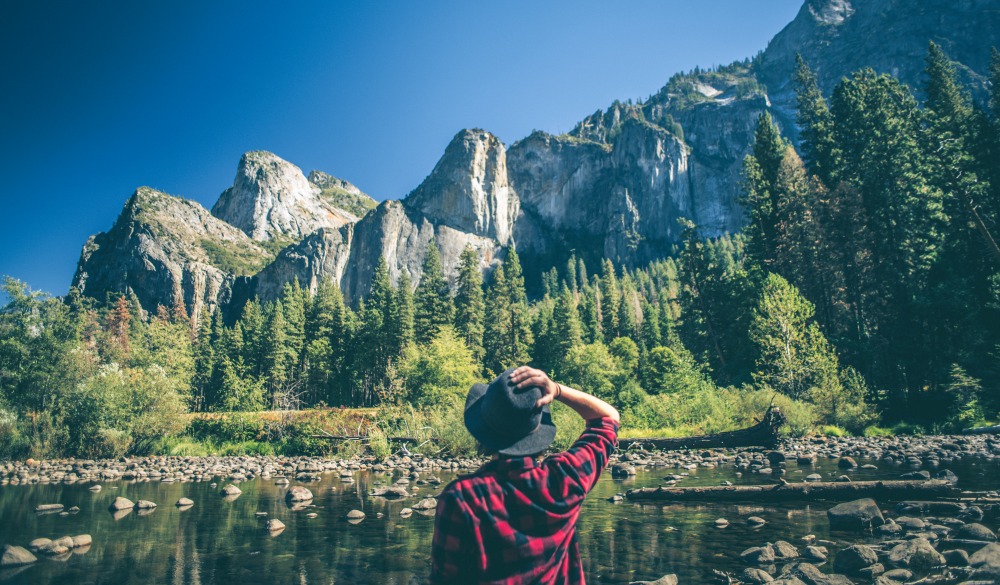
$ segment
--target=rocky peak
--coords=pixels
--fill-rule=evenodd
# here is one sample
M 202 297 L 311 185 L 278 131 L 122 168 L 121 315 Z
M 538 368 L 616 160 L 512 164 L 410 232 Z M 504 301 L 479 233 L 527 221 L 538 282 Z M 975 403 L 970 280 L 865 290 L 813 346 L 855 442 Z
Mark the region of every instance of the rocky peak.
M 309 173 L 307 178 L 310 183 L 322 189 L 335 189 L 355 195 L 363 195 L 362 191 L 357 187 L 348 181 L 333 176 L 321 171 L 314 170 Z
M 109 294 L 134 293 L 145 310 L 154 312 L 159 304 L 169 307 L 181 300 L 195 319 L 229 301 L 234 275 L 255 273 L 270 261 L 272 255 L 241 231 L 213 216 L 197 202 L 177 197 L 146 187 L 135 190 L 110 230 L 92 236 L 84 246 L 72 284 L 84 294 L 102 300 Z
M 255 151 L 244 154 L 239 163 L 233 186 L 223 192 L 212 210 L 213 215 L 238 228 L 255 240 L 262 241 L 279 240 L 297 241 L 317 229 L 325 227 L 334 228 L 356 220 L 356 216 L 337 207 L 321 196 L 321 188 L 309 182 L 298 167 L 269 152 Z
M 519 211 L 519 201 L 508 180 L 505 147 L 497 137 L 483 130 L 474 129 L 460 131 L 453 139 L 430 174 L 419 187 L 409 194 L 404 202 L 409 208 L 418 211 L 431 221 L 480 236 L 494 238 L 504 245 L 511 241 L 514 221 Z
M 841 24 L 855 12 L 849 0 L 809 0 L 803 7 L 809 12 L 818 24 L 827 25 L 837 25 Z

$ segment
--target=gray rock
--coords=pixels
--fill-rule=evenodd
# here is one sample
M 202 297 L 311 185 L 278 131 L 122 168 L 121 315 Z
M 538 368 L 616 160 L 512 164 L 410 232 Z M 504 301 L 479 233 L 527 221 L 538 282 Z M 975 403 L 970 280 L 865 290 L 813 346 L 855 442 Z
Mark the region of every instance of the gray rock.
M 662 577 L 654 581 L 633 581 L 628 585 L 678 585 L 678 581 L 677 576 L 673 574 L 669 574 Z
M 64 508 L 64 504 L 44 504 L 40 505 L 37 505 L 35 509 L 35 513 L 45 513 L 62 511 Z
M 1000 579 L 1000 544 L 994 543 L 990 543 L 985 546 L 971 555 L 969 560 L 969 564 L 972 569 L 971 577 L 977 580 Z
M 809 563 L 799 563 L 790 570 L 789 575 L 797 578 L 807 585 L 853 585 L 852 581 L 843 575 L 837 574 L 826 575 L 815 566 Z
M 36 552 L 40 550 L 41 548 L 50 544 L 52 540 L 48 538 L 38 538 L 31 541 L 28 546 L 29 549 Z
M 936 551 L 929 541 L 924 538 L 915 538 L 897 545 L 889 551 L 888 561 L 893 567 L 922 571 L 926 571 L 936 566 L 944 565 L 946 561 L 942 555 Z
M 178 507 L 188 507 L 194 505 L 194 501 L 186 497 L 182 497 L 178 499 L 175 505 Z
M 775 560 L 775 551 L 772 545 L 768 544 L 762 547 L 752 547 L 747 549 L 740 553 L 741 558 L 746 564 L 761 565 L 772 564 Z
M 838 462 L 838 467 L 841 469 L 854 469 L 858 467 L 858 465 L 855 460 L 851 457 L 841 457 Z
M 293 486 L 286 492 L 285 499 L 289 502 L 304 502 L 311 501 L 314 497 L 312 492 L 307 488 L 303 486 Z
M 135 504 L 135 508 L 139 510 L 148 510 L 156 508 L 157 504 L 151 501 L 145 500 L 140 500 Z
M 232 484 L 227 484 L 221 491 L 221 495 L 226 496 L 237 496 L 243 493 L 241 489 L 236 486 Z
M 775 580 L 770 574 L 763 570 L 756 568 L 746 568 L 742 574 L 742 581 L 749 584 L 760 584 L 773 582 Z
M 834 571 L 850 575 L 858 575 L 862 569 L 875 565 L 878 561 L 878 557 L 875 551 L 869 546 L 859 544 L 850 546 L 838 552 L 834 558 L 833 567 Z
M 267 519 L 265 526 L 266 531 L 272 533 L 278 532 L 284 530 L 286 526 L 283 522 L 275 518 Z
M 354 509 L 348 512 L 346 516 L 347 520 L 362 520 L 366 517 L 365 513 L 359 510 Z
M 827 513 L 831 530 L 848 530 L 853 531 L 880 526 L 885 523 L 884 517 L 875 501 L 869 498 L 865 498 L 850 502 L 842 503 L 830 509 Z
M 120 496 L 115 498 L 113 502 L 109 507 L 109 511 L 115 512 L 125 510 L 130 510 L 135 507 L 135 503 L 128 499 Z
M 73 548 L 79 548 L 89 546 L 91 546 L 93 542 L 91 535 L 87 534 L 80 534 L 82 535 L 72 536 L 72 544 Z
M 800 553 L 796 547 L 786 541 L 778 540 L 772 546 L 774 550 L 774 556 L 776 561 L 781 562 L 789 561 L 800 557 Z
M 432 510 L 436 509 L 438 503 L 435 498 L 424 498 L 412 506 L 411 507 L 415 510 Z
M 820 562 L 827 560 L 829 554 L 826 547 L 810 545 L 805 547 L 803 557 L 808 560 Z
M 994 542 L 998 541 L 995 533 L 984 525 L 977 523 L 971 523 L 958 527 L 953 534 L 953 538 Z
M 970 563 L 970 555 L 965 550 L 959 549 L 955 549 L 951 550 L 943 551 L 942 554 L 948 566 L 959 567 L 968 566 Z
M 2 554 L 0 554 L 0 567 L 13 567 L 30 564 L 37 561 L 37 557 L 25 548 L 18 546 L 4 545 L 2 549 Z

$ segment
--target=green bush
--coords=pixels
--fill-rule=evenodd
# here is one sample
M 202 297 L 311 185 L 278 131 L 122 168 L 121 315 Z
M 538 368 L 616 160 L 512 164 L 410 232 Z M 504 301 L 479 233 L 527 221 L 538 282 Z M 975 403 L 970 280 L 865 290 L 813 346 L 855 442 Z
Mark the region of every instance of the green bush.
M 287 455 L 320 456 L 329 456 L 333 454 L 336 447 L 332 441 L 312 436 L 326 434 L 325 429 L 315 423 L 307 421 L 295 421 L 287 426 L 285 437 L 281 445 L 281 453 Z
M 250 441 L 262 441 L 267 439 L 267 431 L 266 426 L 262 419 L 257 415 L 249 413 L 228 413 L 222 415 L 193 418 L 188 424 L 187 433 L 193 437 L 203 441 L 208 440 L 220 443 L 228 442 L 233 443 L 240 443 Z
M 850 433 L 845 429 L 841 427 L 834 425 L 823 425 L 819 430 L 820 434 L 824 436 L 831 437 L 843 437 L 850 436 Z
M 889 429 L 879 427 L 874 425 L 870 425 L 864 429 L 863 436 L 868 437 L 885 437 L 892 436 L 893 432 Z

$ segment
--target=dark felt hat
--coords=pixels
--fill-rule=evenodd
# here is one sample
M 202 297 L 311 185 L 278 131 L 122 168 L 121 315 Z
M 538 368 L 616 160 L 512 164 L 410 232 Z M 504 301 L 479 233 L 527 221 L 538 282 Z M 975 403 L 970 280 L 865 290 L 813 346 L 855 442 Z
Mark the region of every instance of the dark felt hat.
M 466 401 L 464 419 L 467 429 L 486 448 L 505 456 L 526 456 L 540 453 L 550 446 L 556 435 L 556 428 L 552 420 L 548 405 L 536 409 L 535 403 L 542 395 L 542 389 L 535 386 L 519 389 L 509 379 L 515 368 L 511 368 L 502 373 L 488 385 L 476 384 L 470 389 Z

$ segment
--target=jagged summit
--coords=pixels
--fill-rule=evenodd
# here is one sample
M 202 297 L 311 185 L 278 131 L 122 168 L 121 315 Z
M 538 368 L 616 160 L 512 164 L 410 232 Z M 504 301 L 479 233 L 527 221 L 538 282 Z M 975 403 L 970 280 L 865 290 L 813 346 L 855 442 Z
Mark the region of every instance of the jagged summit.
M 924 81 L 924 59 L 930 39 L 942 47 L 978 97 L 982 98 L 991 46 L 1000 46 L 1000 13 L 994 0 L 805 0 L 797 16 L 757 56 L 725 66 L 673 75 L 659 92 L 640 102 L 618 102 L 585 118 L 568 135 L 554 136 L 538 131 L 506 148 L 496 136 L 480 128 L 458 131 L 427 178 L 403 200 L 378 204 L 349 182 L 315 170 L 306 178 L 298 167 L 266 151 L 249 152 L 241 159 L 233 186 L 224 192 L 210 214 L 201 206 L 148 189 L 138 190 L 111 231 L 93 237 L 85 246 L 75 280 L 92 296 L 103 299 L 107 293 L 135 290 L 147 310 L 183 294 L 185 302 L 239 306 L 247 297 L 274 298 L 284 283 L 296 278 L 311 289 L 324 279 L 334 279 L 355 303 L 367 293 L 378 257 L 386 259 L 393 282 L 406 273 L 415 285 L 429 245 L 437 245 L 446 273 L 452 278 L 460 252 L 468 244 L 479 252 L 486 271 L 515 243 L 530 279 L 574 253 L 588 263 L 607 258 L 617 264 L 636 265 L 669 254 L 680 241 L 679 217 L 696 222 L 702 235 L 715 236 L 741 229 L 746 215 L 739 202 L 741 166 L 752 142 L 758 115 L 769 111 L 789 137 L 795 138 L 795 99 L 791 81 L 797 52 L 815 69 L 821 89 L 829 93 L 841 78 L 865 66 L 896 75 L 919 93 Z
M 214 217 L 201 204 L 142 186 L 130 196 L 111 230 L 90 237 L 84 246 L 72 284 L 91 297 L 102 298 L 108 293 L 134 293 L 145 310 L 155 310 L 158 305 L 170 307 L 178 300 L 183 301 L 189 313 L 196 316 L 229 301 L 232 282 L 236 276 L 256 273 L 274 256 L 238 229 Z
M 519 210 L 518 198 L 508 181 L 506 151 L 504 145 L 496 136 L 482 129 L 466 129 L 457 133 L 430 174 L 404 201 L 407 206 L 420 212 L 433 222 L 481 236 L 493 238 L 504 244 L 511 243 L 513 225 Z
M 213 215 L 238 228 L 255 240 L 262 241 L 274 240 L 291 242 L 300 240 L 311 232 L 324 227 L 335 228 L 357 220 L 357 216 L 336 206 L 327 198 L 321 196 L 322 189 L 309 182 L 298 167 L 269 152 L 253 151 L 244 154 L 239 163 L 233 186 L 223 192 L 211 211 Z

